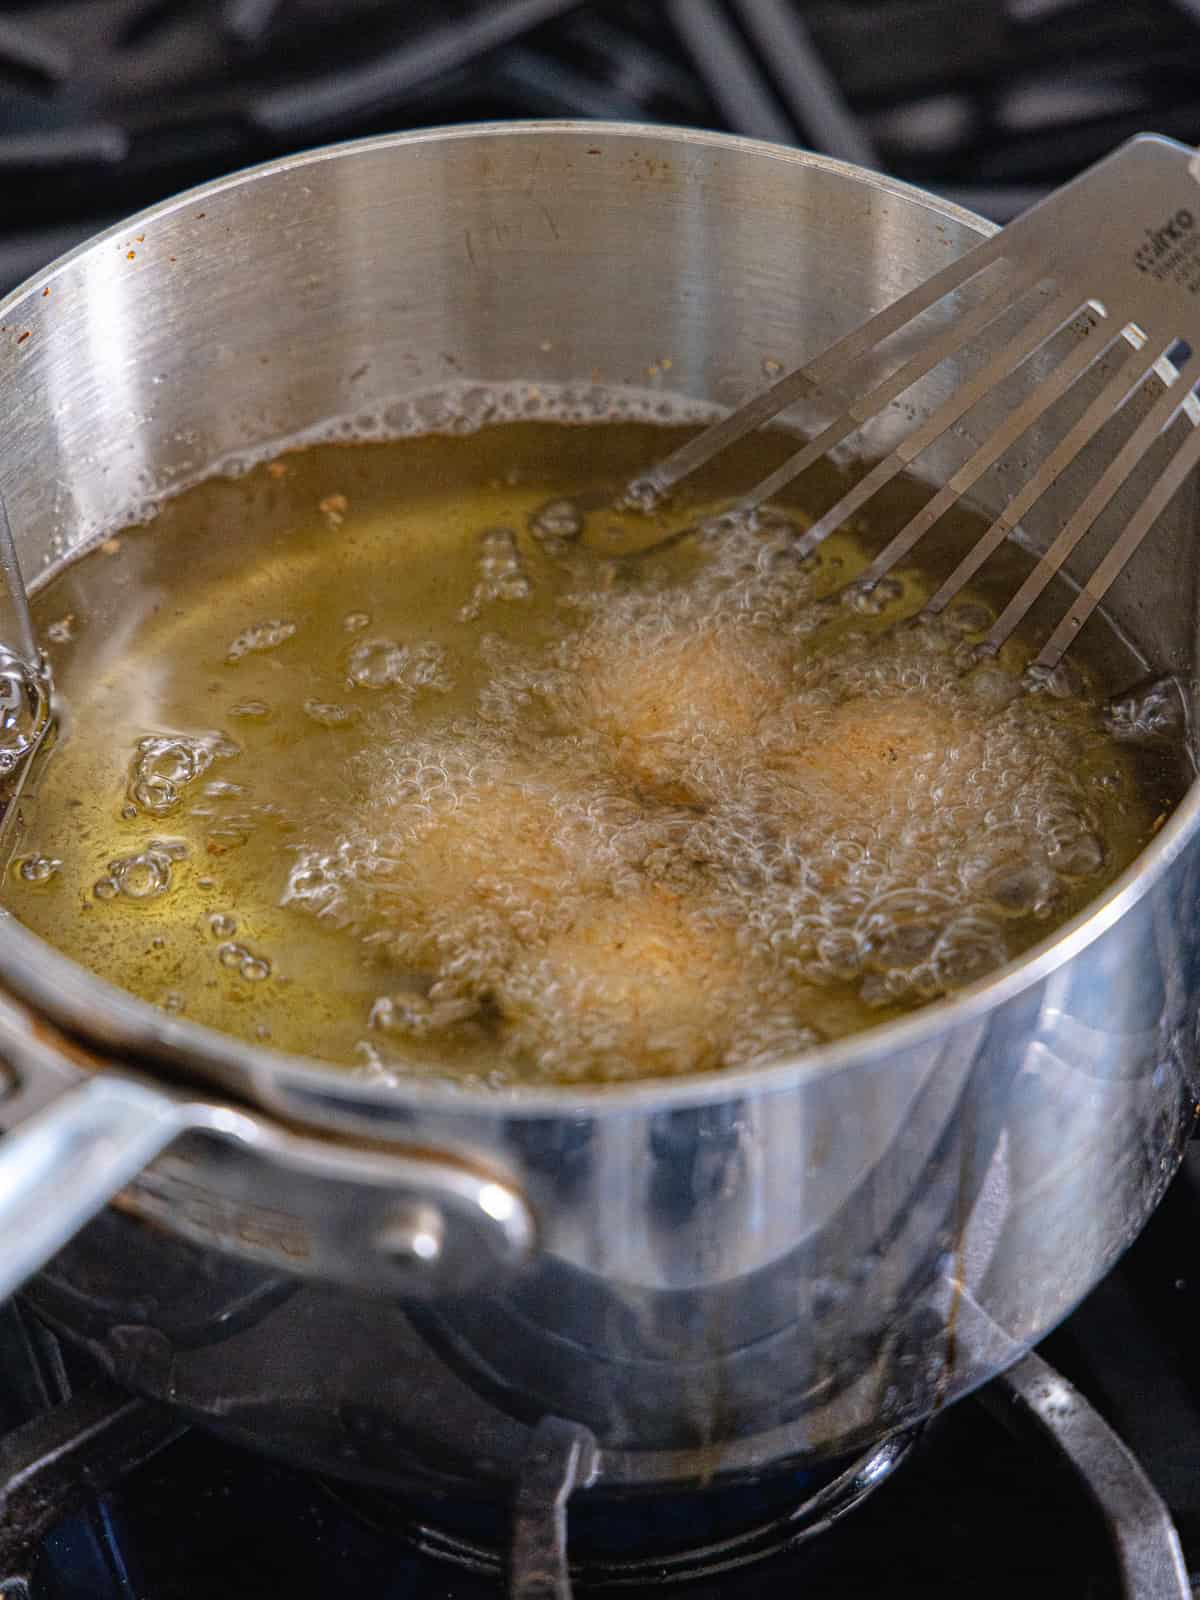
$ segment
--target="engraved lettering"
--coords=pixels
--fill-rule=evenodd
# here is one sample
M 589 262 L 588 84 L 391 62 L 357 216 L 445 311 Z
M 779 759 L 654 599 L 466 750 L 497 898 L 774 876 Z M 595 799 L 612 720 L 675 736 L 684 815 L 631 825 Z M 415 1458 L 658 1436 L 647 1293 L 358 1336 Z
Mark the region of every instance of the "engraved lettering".
M 1195 215 L 1186 207 L 1180 207 L 1157 227 L 1145 229 L 1143 241 L 1136 246 L 1133 256 L 1134 265 L 1142 273 L 1151 274 L 1161 280 L 1174 270 L 1195 245 L 1193 234 L 1196 224 Z

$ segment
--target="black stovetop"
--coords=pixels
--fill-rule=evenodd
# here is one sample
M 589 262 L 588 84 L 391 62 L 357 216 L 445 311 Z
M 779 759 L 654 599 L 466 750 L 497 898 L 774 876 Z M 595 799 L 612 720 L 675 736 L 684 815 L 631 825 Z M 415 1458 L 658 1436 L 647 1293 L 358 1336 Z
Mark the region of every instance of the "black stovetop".
M 327 1482 L 179 1425 L 164 1412 L 130 1405 L 122 1441 L 107 1453 L 93 1445 L 78 1455 L 96 1487 L 76 1486 L 72 1507 L 28 1558 L 12 1551 L 11 1527 L 28 1508 L 28 1494 L 12 1471 L 27 1424 L 45 1429 L 52 1406 L 86 1421 L 92 1401 L 112 1416 L 120 1397 L 20 1310 L 9 1306 L 0 1318 L 0 1465 L 0 1595 L 43 1600 L 331 1600 L 349 1595 L 364 1600 L 499 1600 L 498 1581 L 421 1553 L 425 1507 Z M 1090 1500 L 1088 1485 L 1014 1410 L 1010 1391 L 1000 1384 L 935 1418 L 892 1477 L 834 1528 L 793 1550 L 679 1589 L 690 1600 L 795 1600 L 799 1596 L 900 1596 L 1094 1600 L 1126 1595 L 1155 1600 L 1175 1591 L 1132 1587 L 1119 1574 L 1111 1531 Z M 1200 1149 L 1197 1142 L 1159 1212 L 1127 1258 L 1040 1351 L 1133 1450 L 1173 1519 L 1200 1593 L 1200 1367 L 1195 1358 L 1195 1331 L 1200 1325 L 1200 1275 L 1193 1272 L 1200 1221 Z M 611 1542 L 636 1549 L 638 1523 L 654 1517 L 645 1507 L 627 1511 Z M 1107 1480 L 1122 1466 L 1107 1447 L 1088 1456 L 1088 1470 Z M 663 1590 L 652 1577 L 620 1591 L 634 1599 Z M 1134 1538 L 1146 1533 L 1149 1501 L 1132 1510 Z M 456 1507 L 457 1526 L 470 1525 L 471 1508 Z M 150 1454 L 121 1477 L 124 1465 Z
M 1143 127 L 1200 142 L 1200 0 L 459 0 L 29 0 L 0 8 L 0 290 L 110 221 L 185 186 L 293 149 L 395 128 L 518 116 L 597 116 L 715 127 L 797 143 L 876 166 L 1003 219 Z M 0 1594 L 6 1600 L 208 1600 L 497 1596 L 495 1581 L 422 1555 L 421 1508 L 356 1495 L 195 1432 L 112 1391 L 16 1307 L 0 1308 Z M 682 1591 L 705 1600 L 809 1596 L 1102 1597 L 1123 1593 L 1110 1529 L 1043 1437 L 1006 1426 L 1018 1415 L 1007 1390 L 964 1402 L 931 1424 L 897 1472 L 856 1512 L 813 1543 Z M 1200 1573 L 1200 1275 L 1192 1276 L 1200 1221 L 1200 1144 L 1142 1241 L 1042 1351 L 1129 1443 L 1175 1520 L 1191 1570 Z M 12 1549 L 11 1531 L 55 1522 L 33 1552 Z M 16 1471 L 34 1455 L 46 1470 L 36 1483 Z M 1112 1478 L 1104 1448 L 1088 1464 Z
M 708 126 L 800 144 L 884 169 L 1005 219 L 1129 135 L 1148 127 L 1192 142 L 1200 138 L 1200 0 L 410 0 L 26 0 L 0 7 L 0 173 L 6 201 L 0 220 L 0 287 L 11 284 L 93 230 L 187 185 L 285 152 L 346 137 L 435 123 L 518 117 L 602 117 Z

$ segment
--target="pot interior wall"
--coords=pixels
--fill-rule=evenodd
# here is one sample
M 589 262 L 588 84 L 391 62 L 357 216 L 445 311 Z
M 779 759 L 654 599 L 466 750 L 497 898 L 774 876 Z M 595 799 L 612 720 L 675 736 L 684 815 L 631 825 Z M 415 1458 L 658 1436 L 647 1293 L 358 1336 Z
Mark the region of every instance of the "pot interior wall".
M 358 430 L 379 424 L 402 398 L 473 380 L 604 388 L 632 385 L 730 405 L 763 385 L 774 363 L 798 364 L 970 245 L 983 225 L 875 178 L 791 152 L 692 134 L 593 126 L 545 126 L 374 141 L 349 152 L 303 158 L 185 198 L 100 240 L 8 302 L 0 332 L 0 477 L 28 576 L 208 468 L 341 417 Z M 1116 613 L 1161 668 L 1191 669 L 1193 554 L 1182 497 L 1114 595 Z M 925 458 L 922 471 L 943 476 L 1010 395 L 1038 377 L 1035 367 Z M 984 508 L 997 508 L 1029 462 L 1020 455 L 980 487 Z M 952 375 L 943 368 L 907 398 L 922 410 L 941 398 Z M 1027 532 L 1042 544 L 1061 521 L 1061 498 L 1052 497 Z M 871 447 L 888 444 L 898 412 L 871 436 Z M 1115 516 L 1140 496 L 1135 483 Z

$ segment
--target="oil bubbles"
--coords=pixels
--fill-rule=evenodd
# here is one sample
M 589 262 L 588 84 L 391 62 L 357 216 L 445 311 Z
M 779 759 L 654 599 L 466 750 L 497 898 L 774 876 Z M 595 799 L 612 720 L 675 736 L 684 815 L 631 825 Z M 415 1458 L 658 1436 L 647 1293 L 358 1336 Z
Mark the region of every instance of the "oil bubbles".
M 24 882 L 32 884 L 46 884 L 56 877 L 62 867 L 61 859 L 42 854 L 33 854 L 20 859 L 16 864 L 17 873 Z
M 361 641 L 350 650 L 347 659 L 347 688 L 374 691 L 390 689 L 402 691 L 408 699 L 425 690 L 445 692 L 453 686 L 447 667 L 445 649 L 430 641 L 407 646 L 389 638 L 373 638 Z
M 230 758 L 240 753 L 239 747 L 222 734 L 213 732 L 195 736 L 176 734 L 152 735 L 138 740 L 130 767 L 127 785 L 127 798 L 134 815 L 144 812 L 154 815 L 165 815 L 175 810 L 187 789 L 207 772 L 215 760 Z
M 185 842 L 155 840 L 142 850 L 109 862 L 107 874 L 96 881 L 93 887 L 93 896 L 100 901 L 116 900 L 120 897 L 135 902 L 144 902 L 157 899 L 167 894 L 172 886 L 173 866 L 188 855 Z
M 218 959 L 222 967 L 234 971 L 247 982 L 261 982 L 271 975 L 272 968 L 269 959 L 252 951 L 247 946 L 229 940 L 219 946 L 217 952 Z
M 0 649 L 0 777 L 12 776 L 33 754 L 50 726 L 49 682 L 28 669 L 21 661 Z

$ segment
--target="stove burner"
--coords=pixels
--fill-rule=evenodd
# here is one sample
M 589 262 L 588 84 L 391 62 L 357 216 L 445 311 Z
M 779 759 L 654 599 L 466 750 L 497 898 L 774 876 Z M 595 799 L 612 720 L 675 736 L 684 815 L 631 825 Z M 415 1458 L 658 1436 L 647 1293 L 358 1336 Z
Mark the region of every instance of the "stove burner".
M 12 1306 L 0 1308 L 0 1593 L 8 1600 L 130 1600 L 135 1594 L 182 1600 L 216 1592 L 262 1595 L 277 1588 L 297 1600 L 316 1600 L 348 1573 L 363 1594 L 439 1593 L 455 1600 L 498 1596 L 509 1559 L 509 1594 L 523 1600 L 568 1600 L 573 1592 L 639 1592 L 693 1582 L 698 1594 L 745 1600 L 794 1592 L 807 1580 L 823 1595 L 845 1578 L 852 1593 L 877 1594 L 893 1586 L 927 1595 L 1010 1594 L 1014 1570 L 1030 1578 L 1029 1597 L 1087 1592 L 1147 1600 L 1185 1600 L 1190 1593 L 1170 1515 L 1130 1452 L 1060 1373 L 1032 1354 L 981 1394 L 932 1422 L 921 1439 L 897 1439 L 824 1481 L 809 1470 L 789 1470 L 709 1495 L 710 1513 L 698 1515 L 703 1495 L 602 1497 L 587 1430 L 550 1419 L 535 1429 L 511 1516 L 451 1501 L 429 1504 L 339 1482 L 333 1486 L 183 1427 L 178 1415 L 135 1399 L 113 1384 L 93 1381 L 91 1365 Z M 1095 1319 L 1078 1311 L 1075 1329 L 1108 1322 L 1117 1287 L 1110 1279 Z M 260 1551 L 265 1565 L 243 1590 L 222 1585 Z M 938 1555 L 930 1559 L 926 1514 L 939 1515 Z M 978 1552 L 996 1587 L 979 1583 Z M 892 1472 L 910 1449 L 917 1458 L 904 1473 Z M 576 1566 L 565 1561 L 568 1530 Z
M 912 1448 L 917 1431 L 894 1437 L 860 1458 L 786 1512 L 729 1537 L 635 1558 L 588 1557 L 576 1563 L 567 1558 L 569 1496 L 588 1484 L 594 1443 L 585 1429 L 548 1417 L 535 1431 L 515 1500 L 511 1541 L 506 1559 L 502 1544 L 409 1515 L 392 1498 L 338 1485 L 333 1492 L 381 1530 L 399 1533 L 427 1556 L 497 1580 L 508 1570 L 511 1600 L 570 1600 L 574 1585 L 589 1593 L 647 1585 L 666 1586 L 722 1576 L 795 1547 L 828 1530 L 883 1484 Z M 1177 1533 L 1166 1508 L 1132 1454 L 1070 1384 L 1032 1353 L 983 1392 L 984 1405 L 1003 1423 L 1049 1446 L 1071 1469 L 1104 1518 L 1127 1600 L 1192 1600 Z
M 182 1419 L 129 1395 L 115 1385 L 102 1381 L 24 1424 L 0 1440 L 0 1593 L 7 1600 L 22 1600 L 30 1594 L 31 1563 L 44 1536 L 92 1491 L 102 1491 L 187 1431 Z
M 341 1485 L 330 1486 L 333 1493 L 382 1532 L 398 1533 L 426 1556 L 499 1581 L 507 1571 L 512 1600 L 569 1599 L 574 1583 L 587 1592 L 676 1585 L 725 1575 L 788 1551 L 824 1532 L 866 1500 L 908 1455 L 920 1430 L 911 1430 L 885 1442 L 812 1488 L 813 1473 L 777 1474 L 749 1490 L 717 1491 L 725 1514 L 740 1502 L 757 1503 L 759 1520 L 726 1535 L 675 1546 L 653 1544 L 634 1557 L 603 1552 L 605 1524 L 627 1529 L 622 1513 L 639 1521 L 636 1510 L 608 1506 L 589 1508 L 585 1499 L 569 1506 L 569 1496 L 587 1484 L 593 1442 L 587 1431 L 556 1418 L 545 1418 L 535 1431 L 516 1493 L 508 1547 L 496 1515 L 487 1537 L 458 1519 L 454 1527 L 413 1512 L 393 1498 Z M 710 1522 L 703 1493 L 673 1496 L 669 1492 L 652 1500 L 656 1518 L 675 1528 Z M 585 1553 L 577 1560 L 568 1560 L 569 1513 L 584 1524 Z M 763 1506 L 785 1499 L 788 1507 L 762 1519 Z
M 496 1582 L 508 1569 L 508 1593 L 516 1600 L 570 1600 L 574 1585 L 588 1592 L 634 1590 L 719 1578 L 786 1552 L 830 1529 L 885 1482 L 913 1446 L 913 1435 L 894 1438 L 813 1489 L 812 1474 L 775 1475 L 753 1489 L 759 1507 L 775 1505 L 767 1517 L 689 1547 L 663 1545 L 641 1554 L 595 1553 L 600 1541 L 588 1526 L 588 1487 L 596 1487 L 594 1443 L 585 1429 L 551 1417 L 534 1429 L 515 1498 L 506 1562 L 503 1533 L 469 1531 L 461 1513 L 455 1527 L 440 1526 L 419 1507 L 376 1492 L 338 1484 L 332 1492 L 360 1518 L 429 1557 Z M 44 1600 L 34 1559 L 48 1532 L 91 1497 L 99 1497 L 186 1431 L 178 1415 L 133 1398 L 114 1384 L 101 1381 L 72 1394 L 56 1340 L 9 1309 L 32 1360 L 37 1415 L 0 1438 L 0 1594 L 7 1600 Z M 1134 1457 L 1069 1383 L 1032 1354 L 984 1391 L 985 1404 L 1000 1420 L 1059 1457 L 1098 1508 L 1108 1531 L 1123 1593 L 1130 1600 L 1188 1600 L 1190 1592 L 1175 1529 L 1165 1507 Z M 573 1521 L 583 1533 L 580 1545 L 591 1545 L 576 1566 L 567 1562 L 568 1529 Z M 672 1501 L 655 1498 L 648 1502 L 669 1526 Z M 781 1507 L 779 1495 L 794 1493 L 801 1503 Z M 610 1501 L 603 1516 L 621 1515 Z M 694 1509 L 700 1496 L 679 1502 Z

